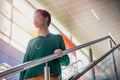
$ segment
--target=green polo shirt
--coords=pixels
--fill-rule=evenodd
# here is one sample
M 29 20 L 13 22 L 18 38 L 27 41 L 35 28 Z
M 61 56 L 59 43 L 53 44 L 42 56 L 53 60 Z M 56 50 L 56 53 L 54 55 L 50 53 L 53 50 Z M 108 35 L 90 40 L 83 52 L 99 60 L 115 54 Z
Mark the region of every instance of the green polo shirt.
M 23 63 L 29 61 L 39 58 L 40 58 L 53 54 L 56 49 L 60 49 L 64 50 L 66 49 L 65 46 L 63 39 L 60 35 L 50 34 L 49 33 L 46 37 L 40 36 L 37 37 L 30 40 L 28 44 L 26 52 L 24 58 Z M 62 57 L 48 62 L 48 66 L 50 67 L 50 73 L 52 74 L 56 74 L 61 75 L 61 68 L 60 64 L 65 65 L 63 66 L 67 66 L 70 62 L 68 55 L 66 55 Z M 44 73 L 44 69 L 45 63 L 44 63 L 42 64 L 41 64 L 32 68 L 26 70 L 21 72 L 20 75 L 20 80 L 23 80 L 25 78 L 31 78 L 39 75 L 43 73 Z

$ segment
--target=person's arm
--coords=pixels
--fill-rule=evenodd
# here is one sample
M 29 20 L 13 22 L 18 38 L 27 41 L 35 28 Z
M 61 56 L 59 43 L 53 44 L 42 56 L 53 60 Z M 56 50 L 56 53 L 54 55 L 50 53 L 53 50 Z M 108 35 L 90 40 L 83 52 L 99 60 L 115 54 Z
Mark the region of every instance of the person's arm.
M 69 55 L 64 55 L 66 56 L 61 56 L 63 57 L 59 58 L 60 63 L 65 66 L 69 65 L 70 61 L 70 60 L 68 56 Z M 66 49 L 65 44 L 61 35 L 58 35 L 60 48 L 62 51 Z
M 29 55 L 31 47 L 30 46 L 31 41 L 28 42 L 30 43 L 28 43 L 26 51 L 23 59 L 23 63 L 27 62 L 28 60 L 29 62 Z M 26 70 L 25 71 L 21 71 L 20 74 L 19 80 L 23 80 Z

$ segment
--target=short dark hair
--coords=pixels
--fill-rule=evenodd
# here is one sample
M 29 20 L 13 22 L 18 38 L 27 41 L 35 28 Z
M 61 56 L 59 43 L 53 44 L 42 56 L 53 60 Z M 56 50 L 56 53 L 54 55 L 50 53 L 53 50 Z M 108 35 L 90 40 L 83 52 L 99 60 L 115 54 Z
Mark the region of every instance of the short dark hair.
M 49 26 L 51 22 L 51 16 L 49 12 L 45 10 L 40 9 L 36 9 L 35 13 L 40 12 L 43 17 L 48 17 L 48 20 L 47 25 Z

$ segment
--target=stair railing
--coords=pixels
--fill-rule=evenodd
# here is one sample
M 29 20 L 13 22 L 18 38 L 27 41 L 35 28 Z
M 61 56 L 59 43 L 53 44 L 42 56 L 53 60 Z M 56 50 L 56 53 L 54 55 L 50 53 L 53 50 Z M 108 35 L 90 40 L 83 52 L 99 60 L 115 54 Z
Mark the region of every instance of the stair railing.
M 49 61 L 54 59 L 59 58 L 58 54 L 54 54 L 41 58 L 26 62 L 19 65 L 13 67 L 2 72 L 0 72 L 0 79 L 3 79 L 8 77 L 12 75 L 20 72 L 33 67 L 39 65 L 43 63 L 47 63 Z M 108 39 L 112 40 L 112 42 L 116 45 L 115 41 L 114 41 L 110 35 L 103 37 L 99 39 L 93 41 L 80 45 L 73 48 L 68 49 L 63 51 L 63 55 L 66 55 L 71 52 L 85 47 L 95 44 L 104 40 Z
M 76 80 L 82 76 L 83 75 L 90 70 L 97 64 L 107 57 L 108 55 L 112 54 L 113 51 L 119 47 L 120 47 L 120 44 L 119 44 L 115 46 L 110 50 L 102 56 L 99 58 L 95 60 L 86 66 L 84 70 L 75 76 L 71 79 L 69 80 Z M 118 80 L 118 79 L 117 78 L 117 80 Z

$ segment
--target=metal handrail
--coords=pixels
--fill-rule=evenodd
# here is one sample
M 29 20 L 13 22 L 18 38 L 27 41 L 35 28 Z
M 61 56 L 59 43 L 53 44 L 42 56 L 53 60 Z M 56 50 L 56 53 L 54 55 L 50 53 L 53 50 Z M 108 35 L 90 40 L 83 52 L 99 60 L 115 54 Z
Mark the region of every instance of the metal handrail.
M 64 70 L 74 65 L 75 64 L 76 64 L 82 60 L 76 60 L 78 61 L 74 62 L 66 67 L 64 68 L 61 69 Z
M 83 75 L 88 71 L 93 68 L 93 67 L 104 59 L 109 55 L 117 48 L 120 46 L 120 44 L 119 44 L 115 46 L 110 50 L 102 56 L 96 60 L 95 60 L 86 66 L 86 68 L 78 74 L 71 79 L 69 80 L 76 80 Z
M 5 78 L 12 75 L 21 72 L 19 71 L 24 71 L 25 70 L 33 67 L 41 64 L 49 61 L 54 59 L 59 58 L 58 54 L 54 54 L 41 58 L 26 62 L 27 63 L 23 63 L 19 65 L 13 67 L 2 72 L 0 72 L 0 79 L 3 78 Z M 109 35 L 107 36 L 106 36 L 102 38 L 89 42 L 75 47 L 73 48 L 68 49 L 63 51 L 63 55 L 66 55 L 71 52 L 85 47 L 92 45 L 107 39 L 111 39 L 111 36 Z

